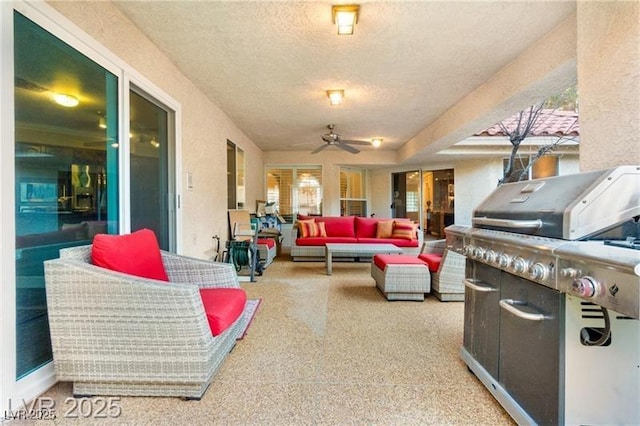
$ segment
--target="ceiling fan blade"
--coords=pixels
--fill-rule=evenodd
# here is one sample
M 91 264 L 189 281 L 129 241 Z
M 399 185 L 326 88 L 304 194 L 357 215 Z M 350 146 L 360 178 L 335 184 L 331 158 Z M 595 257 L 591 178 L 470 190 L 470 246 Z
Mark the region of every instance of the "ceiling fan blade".
M 312 150 L 311 154 L 315 154 L 323 150 L 329 146 L 328 144 L 324 144 L 320 146 L 313 151 Z
M 371 144 L 372 143 L 368 141 L 356 140 L 341 140 L 342 143 L 345 143 L 353 145 L 363 145 L 370 146 Z
M 340 144 L 336 144 L 337 147 L 354 154 L 356 154 L 360 152 L 359 150 L 349 145 L 342 143 L 338 143 Z

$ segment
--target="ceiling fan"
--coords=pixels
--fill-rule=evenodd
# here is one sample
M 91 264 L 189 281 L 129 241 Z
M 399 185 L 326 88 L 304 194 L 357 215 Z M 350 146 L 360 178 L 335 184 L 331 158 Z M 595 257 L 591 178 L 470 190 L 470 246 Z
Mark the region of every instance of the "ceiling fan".
M 371 143 L 367 141 L 353 140 L 345 140 L 338 134 L 333 131 L 335 124 L 330 124 L 326 126 L 329 130 L 329 133 L 322 135 L 322 138 L 325 143 L 314 150 L 311 154 L 315 154 L 323 150 L 329 146 L 333 145 L 348 152 L 355 154 L 359 153 L 361 151 L 350 145 L 371 145 Z

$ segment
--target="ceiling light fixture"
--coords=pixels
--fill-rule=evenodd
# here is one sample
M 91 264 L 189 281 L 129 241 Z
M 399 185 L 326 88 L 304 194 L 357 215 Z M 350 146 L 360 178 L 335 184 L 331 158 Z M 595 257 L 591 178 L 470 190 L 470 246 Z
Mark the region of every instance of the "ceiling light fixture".
M 107 127 L 106 123 L 106 119 L 104 117 L 100 117 L 98 127 L 102 129 L 106 129 Z
M 373 138 L 371 141 L 373 147 L 377 148 L 381 146 L 383 139 L 381 138 Z
M 330 104 L 333 105 L 341 105 L 344 94 L 344 90 L 327 90 L 327 95 L 330 100 Z
M 359 10 L 359 5 L 334 5 L 332 8 L 332 20 L 334 24 L 337 24 L 338 30 L 338 35 L 353 35 L 355 24 L 357 23 Z
M 65 107 L 73 107 L 78 106 L 79 102 L 78 98 L 72 95 L 61 93 L 52 93 L 52 99 L 58 104 Z
M 157 140 L 154 139 L 156 138 L 152 138 L 149 143 L 154 147 L 157 148 L 161 145 L 160 144 Z

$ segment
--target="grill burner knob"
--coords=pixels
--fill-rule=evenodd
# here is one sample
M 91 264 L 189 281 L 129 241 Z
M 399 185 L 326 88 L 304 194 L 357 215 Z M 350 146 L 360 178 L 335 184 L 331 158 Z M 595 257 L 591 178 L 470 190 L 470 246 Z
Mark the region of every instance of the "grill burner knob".
M 572 284 L 572 289 L 574 293 L 583 298 L 592 298 L 598 295 L 602 286 L 596 279 L 590 276 L 583 276 L 583 277 L 575 279 Z
M 483 255 L 485 251 L 486 250 L 480 247 L 477 247 L 473 249 L 472 256 L 473 257 L 476 259 L 481 260 L 483 259 Z
M 497 259 L 497 263 L 500 268 L 505 268 L 509 266 L 511 262 L 511 257 L 504 253 L 502 253 L 498 255 Z
M 492 250 L 489 250 L 485 252 L 483 256 L 484 261 L 488 263 L 493 263 L 495 262 L 497 257 L 497 253 L 496 252 Z
M 528 261 L 521 257 L 516 257 L 514 261 L 512 266 L 514 271 L 517 273 L 523 273 L 527 270 L 528 266 Z
M 536 262 L 531 268 L 531 270 L 530 275 L 533 280 L 544 280 L 548 278 L 549 274 L 549 268 L 545 265 L 539 262 Z
M 463 255 L 466 256 L 471 257 L 473 253 L 474 246 L 470 244 L 463 246 Z

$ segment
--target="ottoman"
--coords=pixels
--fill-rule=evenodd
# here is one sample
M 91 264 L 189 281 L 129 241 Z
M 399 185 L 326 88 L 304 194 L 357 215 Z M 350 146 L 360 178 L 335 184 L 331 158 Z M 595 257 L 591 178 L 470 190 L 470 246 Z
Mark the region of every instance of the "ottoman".
M 260 259 L 263 263 L 263 269 L 270 265 L 276 256 L 277 249 L 275 240 L 271 238 L 258 238 L 256 242 L 257 248 L 259 253 Z
M 408 255 L 398 255 L 376 254 L 373 259 L 371 265 L 371 275 L 380 291 L 384 294 L 387 300 L 406 300 L 423 301 L 425 293 L 430 293 L 430 274 L 429 269 L 426 263 L 414 256 Z

